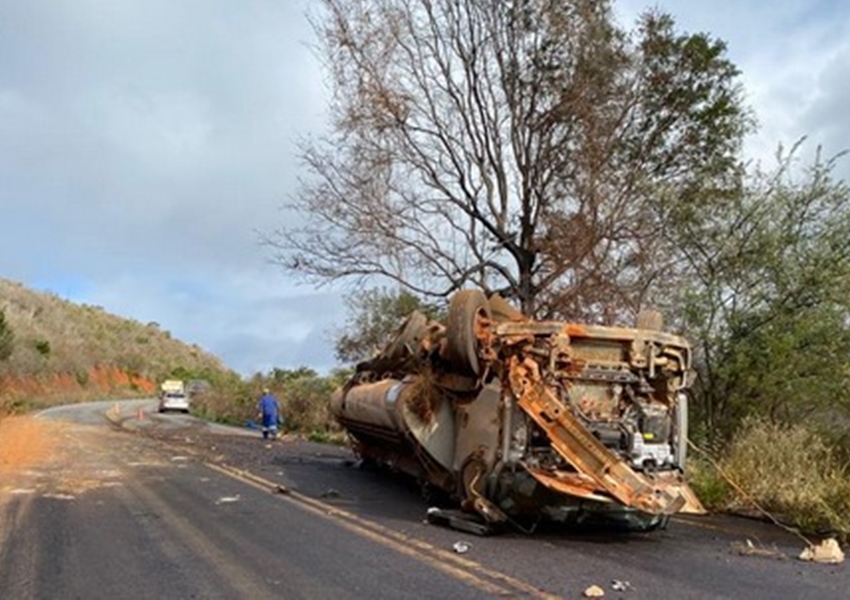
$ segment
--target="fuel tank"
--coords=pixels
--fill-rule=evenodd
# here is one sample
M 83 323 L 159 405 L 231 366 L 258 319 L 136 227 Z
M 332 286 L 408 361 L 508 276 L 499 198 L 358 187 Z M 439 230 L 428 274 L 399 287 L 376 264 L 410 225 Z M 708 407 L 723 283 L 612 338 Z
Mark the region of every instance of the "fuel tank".
M 362 456 L 385 463 L 416 476 L 427 474 L 449 486 L 455 447 L 455 415 L 447 399 L 442 397 L 415 377 L 400 379 L 387 379 L 336 390 L 331 399 L 331 413 L 354 439 L 358 453 Z

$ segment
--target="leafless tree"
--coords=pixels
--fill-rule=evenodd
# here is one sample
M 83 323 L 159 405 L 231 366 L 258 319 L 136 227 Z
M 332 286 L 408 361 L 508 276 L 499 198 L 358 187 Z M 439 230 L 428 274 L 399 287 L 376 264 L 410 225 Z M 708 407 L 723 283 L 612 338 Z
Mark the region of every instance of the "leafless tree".
M 736 68 L 724 57 L 725 45 L 706 36 L 676 34 L 671 17 L 655 13 L 644 15 L 632 33 L 616 25 L 609 1 L 589 0 L 322 0 L 322 11 L 313 21 L 333 91 L 331 134 L 302 145 L 305 176 L 290 205 L 307 223 L 282 227 L 265 237 L 281 265 L 314 281 L 387 278 L 422 296 L 440 297 L 468 284 L 515 298 L 527 314 L 610 320 L 610 311 L 633 310 L 664 283 L 672 257 L 661 236 L 671 214 L 702 210 L 714 191 L 734 185 L 740 141 L 750 123 L 740 97 Z

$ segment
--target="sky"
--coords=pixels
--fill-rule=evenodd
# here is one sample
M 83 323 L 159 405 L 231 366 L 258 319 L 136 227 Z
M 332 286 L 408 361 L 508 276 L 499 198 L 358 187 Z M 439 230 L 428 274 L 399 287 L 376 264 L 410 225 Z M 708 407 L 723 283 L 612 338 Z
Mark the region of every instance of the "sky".
M 281 209 L 301 175 L 296 146 L 299 140 L 325 130 L 330 92 L 319 62 L 311 49 L 313 34 L 305 16 L 311 0 L 38 0 L 0 0 L 0 277 L 145 323 L 154 321 L 181 340 L 201 346 L 244 375 L 305 365 L 324 373 L 334 366 L 333 335 L 346 319 L 341 290 L 305 286 L 271 262 L 271 251 L 260 243 L 260 235 L 297 218 Z M 639 13 L 654 6 L 672 14 L 682 32 L 707 32 L 728 42 L 728 56 L 741 68 L 746 100 L 759 120 L 760 132 L 746 142 L 747 156 L 768 163 L 779 143 L 789 146 L 805 134 L 809 153 L 820 144 L 828 155 L 850 148 L 850 11 L 838 0 L 726 0 L 650 3 L 639 0 L 614 2 L 621 23 L 630 26 Z M 841 176 L 850 176 L 847 160 L 838 165 Z

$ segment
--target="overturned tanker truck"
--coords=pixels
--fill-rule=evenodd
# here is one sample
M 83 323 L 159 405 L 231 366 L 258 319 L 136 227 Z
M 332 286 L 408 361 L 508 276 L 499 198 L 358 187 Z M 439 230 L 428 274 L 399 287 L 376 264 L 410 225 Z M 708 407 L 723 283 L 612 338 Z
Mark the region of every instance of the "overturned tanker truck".
M 509 523 L 525 528 L 546 519 L 570 524 L 611 523 L 642 531 L 664 527 L 674 512 L 703 512 L 700 503 L 683 478 L 687 443 L 687 389 L 691 372 L 691 348 L 683 338 L 660 331 L 660 319 L 639 319 L 639 329 L 530 320 L 499 296 L 487 297 L 479 290 L 463 290 L 452 296 L 445 324 L 429 320 L 420 312 L 411 313 L 380 354 L 359 364 L 350 380 L 331 397 L 331 412 L 350 435 L 355 450 L 364 461 L 381 464 L 416 477 L 426 489 L 439 492 L 456 503 L 454 508 L 430 508 L 428 519 L 483 535 Z

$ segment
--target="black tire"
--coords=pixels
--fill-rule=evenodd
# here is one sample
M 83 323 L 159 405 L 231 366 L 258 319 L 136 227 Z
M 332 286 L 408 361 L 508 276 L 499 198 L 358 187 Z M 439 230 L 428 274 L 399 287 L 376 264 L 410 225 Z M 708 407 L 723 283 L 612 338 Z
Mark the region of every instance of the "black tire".
M 479 346 L 478 340 L 475 334 L 477 323 L 480 319 L 491 319 L 491 313 L 489 304 L 484 294 L 479 290 L 461 290 L 452 297 L 448 312 L 446 334 L 447 338 L 446 357 L 450 364 L 462 374 L 477 376 L 481 375 L 481 365 L 478 354 Z

